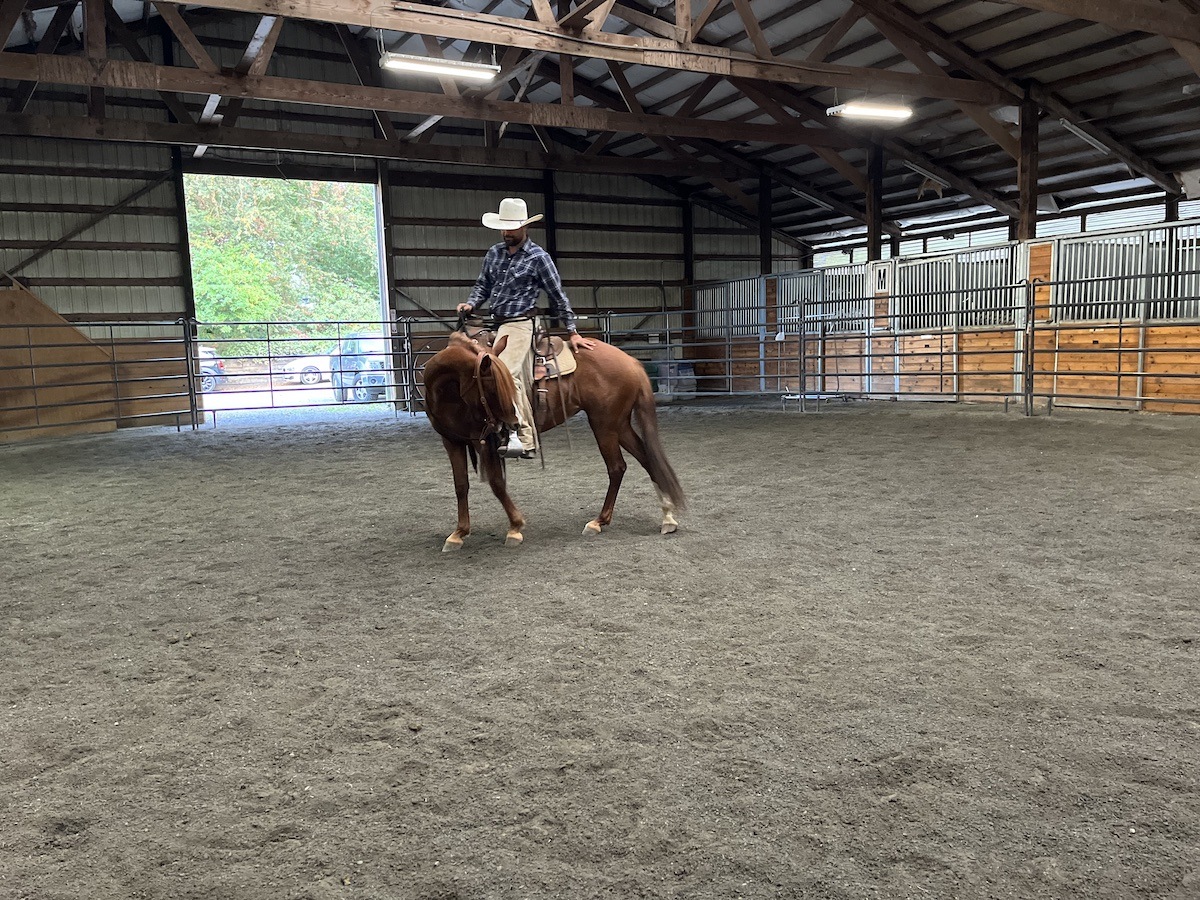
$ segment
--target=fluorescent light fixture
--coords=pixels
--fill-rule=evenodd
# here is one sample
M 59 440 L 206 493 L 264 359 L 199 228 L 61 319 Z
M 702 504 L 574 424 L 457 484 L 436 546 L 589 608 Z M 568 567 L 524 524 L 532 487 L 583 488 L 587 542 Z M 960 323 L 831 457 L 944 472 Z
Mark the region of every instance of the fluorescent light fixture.
M 835 117 L 862 118 L 879 120 L 902 121 L 908 119 L 912 114 L 912 109 L 906 106 L 889 105 L 861 102 L 850 102 L 827 108 L 827 115 Z
M 1110 148 L 1096 138 L 1090 135 L 1079 126 L 1065 118 L 1060 118 L 1059 123 L 1062 127 L 1089 145 L 1106 155 L 1111 154 Z
M 796 188 L 791 188 L 791 193 L 796 196 L 807 201 L 811 204 L 827 211 L 833 211 L 833 207 L 827 202 Z
M 911 170 L 927 179 L 944 187 L 950 187 L 949 183 L 942 177 L 936 175 L 924 168 L 918 165 L 908 161 L 903 161 L 903 165 Z
M 379 66 L 387 69 L 441 77 L 461 78 L 484 82 L 493 80 L 500 71 L 500 65 L 467 62 L 465 61 L 424 57 L 385 51 L 380 55 Z

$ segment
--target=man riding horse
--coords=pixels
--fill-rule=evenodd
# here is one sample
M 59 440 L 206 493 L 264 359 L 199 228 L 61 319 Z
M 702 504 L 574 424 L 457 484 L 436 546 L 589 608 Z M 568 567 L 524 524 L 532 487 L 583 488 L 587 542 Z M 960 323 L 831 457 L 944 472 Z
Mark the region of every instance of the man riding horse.
M 514 442 L 508 447 L 508 456 L 526 459 L 535 457 L 538 449 L 536 431 L 530 396 L 533 380 L 533 343 L 534 321 L 539 290 L 546 292 L 552 317 L 564 323 L 569 333 L 570 347 L 576 351 L 594 349 L 594 342 L 578 334 L 575 315 L 564 291 L 556 266 L 548 253 L 528 237 L 528 225 L 544 218 L 541 214 L 530 217 L 524 199 L 504 198 L 497 212 L 482 215 L 483 226 L 501 231 L 502 241 L 492 246 L 485 255 L 479 276 L 466 302 L 457 305 L 459 315 L 467 315 L 489 302 L 496 331 L 497 344 L 507 334 L 508 341 L 499 357 L 513 376 L 517 389 L 516 403 L 519 422 Z

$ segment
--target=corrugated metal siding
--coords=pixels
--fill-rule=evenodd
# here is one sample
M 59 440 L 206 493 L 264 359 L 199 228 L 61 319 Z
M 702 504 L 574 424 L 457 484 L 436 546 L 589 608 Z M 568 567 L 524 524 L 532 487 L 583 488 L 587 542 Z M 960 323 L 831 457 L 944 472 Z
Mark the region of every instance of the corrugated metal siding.
M 108 215 L 54 251 L 15 272 L 45 302 L 62 315 L 136 314 L 174 319 L 185 314 L 185 285 L 190 277 L 176 243 L 180 238 L 174 185 L 170 179 L 126 207 Z M 0 157 L 16 168 L 26 164 L 40 174 L 0 173 L 0 265 L 8 271 L 38 251 L 29 243 L 50 244 L 146 185 L 146 177 L 170 169 L 169 150 L 151 146 L 13 139 L 0 139 Z M 45 174 L 56 168 L 73 171 L 63 175 Z M 81 242 L 108 246 L 80 248 Z M 95 175 L 80 174 L 79 170 L 93 170 Z

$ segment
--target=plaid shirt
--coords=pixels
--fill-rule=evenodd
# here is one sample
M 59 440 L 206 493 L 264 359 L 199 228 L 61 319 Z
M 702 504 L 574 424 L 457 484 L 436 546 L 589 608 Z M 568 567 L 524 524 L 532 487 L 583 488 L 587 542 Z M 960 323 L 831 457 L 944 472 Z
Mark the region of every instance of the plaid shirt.
M 498 319 L 507 319 L 526 315 L 535 312 L 539 290 L 544 290 L 549 300 L 551 314 L 564 323 L 567 330 L 573 332 L 577 331 L 576 318 L 562 286 L 559 274 L 549 254 L 530 239 L 526 240 L 516 254 L 510 255 L 504 242 L 493 245 L 486 253 L 480 274 L 467 300 L 473 310 L 490 300 L 491 314 Z

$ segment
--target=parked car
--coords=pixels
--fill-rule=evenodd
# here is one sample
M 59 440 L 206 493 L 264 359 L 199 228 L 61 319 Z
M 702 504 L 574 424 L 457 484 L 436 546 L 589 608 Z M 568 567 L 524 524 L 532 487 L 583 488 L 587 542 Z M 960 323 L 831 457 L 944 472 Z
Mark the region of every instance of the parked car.
M 357 335 L 343 338 L 335 349 L 329 354 L 330 377 L 335 399 L 344 402 L 352 399 L 361 402 L 385 398 L 392 368 L 390 340 L 379 336 Z
M 226 380 L 225 367 L 225 361 L 221 359 L 214 348 L 205 346 L 198 346 L 199 390 L 204 393 L 212 392 Z
M 281 372 L 277 373 L 281 380 L 288 382 L 298 382 L 304 385 L 309 386 L 330 380 L 331 366 L 330 357 L 326 355 L 307 355 L 290 361 L 283 366 Z

